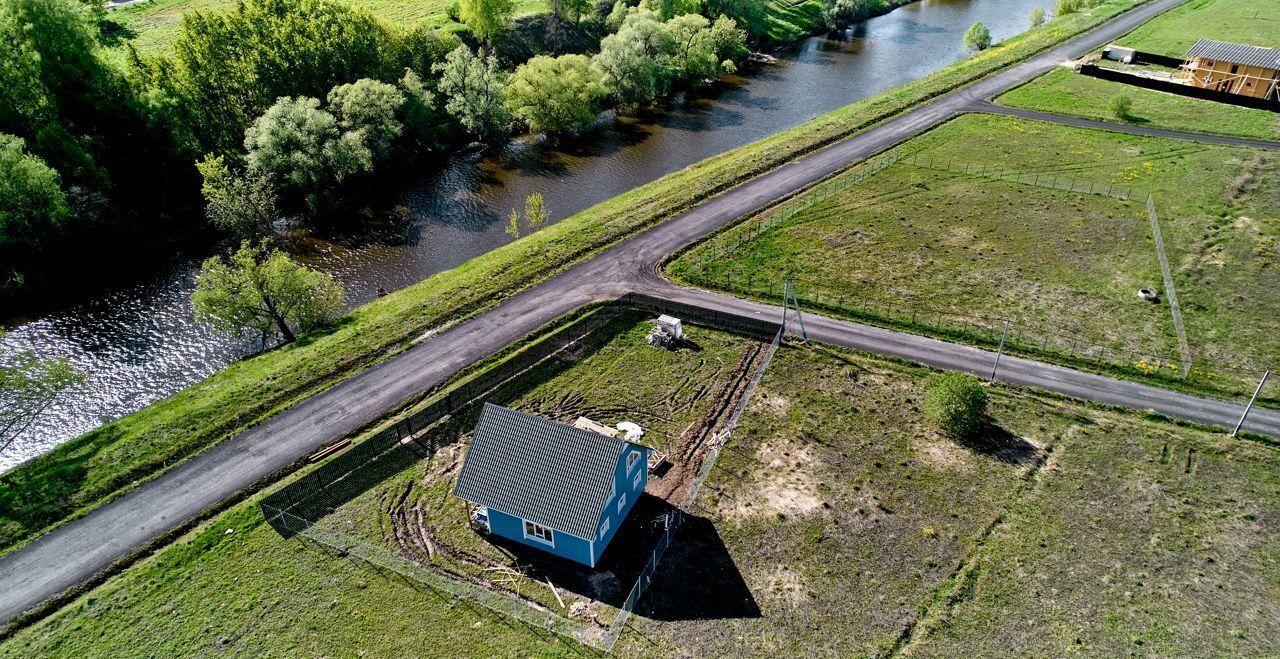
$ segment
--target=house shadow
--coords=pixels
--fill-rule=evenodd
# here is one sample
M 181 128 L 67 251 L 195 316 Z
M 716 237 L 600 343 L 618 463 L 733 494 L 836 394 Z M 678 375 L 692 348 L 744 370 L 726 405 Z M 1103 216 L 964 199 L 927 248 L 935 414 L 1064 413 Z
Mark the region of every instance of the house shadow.
M 759 617 L 761 613 L 741 574 L 711 521 L 684 513 L 683 518 L 635 610 L 639 614 L 659 620 L 678 620 Z M 518 564 L 529 577 L 541 581 L 548 580 L 558 588 L 618 608 L 622 607 L 631 591 L 651 560 L 664 532 L 664 522 L 676 509 L 663 499 L 647 494 L 641 497 L 594 569 L 501 537 L 489 536 L 488 541 Z M 697 589 L 690 589 L 688 584 L 698 584 Z
M 1023 438 L 1016 436 L 989 419 L 982 427 L 970 436 L 957 440 L 960 445 L 981 454 L 989 456 L 1007 464 L 1022 466 L 1033 464 L 1038 458 L 1039 448 Z

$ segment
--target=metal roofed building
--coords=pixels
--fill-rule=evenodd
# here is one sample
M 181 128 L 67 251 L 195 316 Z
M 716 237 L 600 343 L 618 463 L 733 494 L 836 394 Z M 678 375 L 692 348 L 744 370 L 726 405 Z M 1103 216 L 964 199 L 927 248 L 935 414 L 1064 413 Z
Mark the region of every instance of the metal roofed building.
M 473 521 L 491 533 L 594 568 L 647 484 L 648 448 L 618 438 L 564 424 L 546 418 L 486 403 L 481 413 L 454 491 L 456 496 L 478 507 Z
M 1201 38 L 1189 51 L 1183 68 L 1190 72 L 1190 85 L 1260 99 L 1280 100 L 1280 49 L 1238 44 Z

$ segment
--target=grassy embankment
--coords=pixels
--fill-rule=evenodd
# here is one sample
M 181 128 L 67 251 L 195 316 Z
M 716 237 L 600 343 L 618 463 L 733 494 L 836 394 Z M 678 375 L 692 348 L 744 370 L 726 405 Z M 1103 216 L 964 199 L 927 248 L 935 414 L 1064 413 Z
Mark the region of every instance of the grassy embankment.
M 1280 509 L 1277 450 L 1211 433 L 1005 387 L 993 387 L 992 429 L 975 442 L 956 443 L 924 425 L 919 411 L 926 369 L 819 346 L 781 348 L 641 606 L 617 652 L 637 656 L 768 654 L 791 650 L 851 656 L 889 648 L 916 622 L 933 633 L 912 639 L 913 651 L 952 654 L 942 639 L 992 655 L 1007 642 L 1030 654 L 1058 655 L 1080 646 L 1093 655 L 1110 655 L 1139 641 L 1161 656 L 1263 653 L 1278 642 L 1273 626 Z M 586 649 L 303 540 L 285 540 L 263 522 L 255 504 L 246 501 L 1 644 L 0 657 L 134 657 L 225 652 L 255 656 L 578 656 Z M 697 412 L 696 387 L 716 382 L 743 340 L 694 327 L 692 336 L 703 352 L 662 353 L 642 345 L 642 329 L 624 328 L 609 340 L 529 374 L 511 388 L 512 404 L 564 416 L 582 413 L 610 421 L 649 411 L 655 440 L 669 436 Z M 333 516 L 340 527 L 364 524 L 376 534 L 389 523 L 379 491 L 392 501 L 406 485 L 416 492 L 405 500 L 423 509 L 430 525 L 457 525 L 461 512 L 431 479 L 456 468 L 447 449 L 428 465 L 413 461 Z M 637 387 L 636 372 L 658 379 Z M 1009 612 L 1006 595 L 1026 605 Z M 532 586 L 522 592 L 548 604 Z
M 1023 59 L 1101 23 L 1133 4 L 1120 0 L 1084 13 L 1072 14 L 1008 40 L 980 54 L 888 92 L 835 111 L 807 123 L 686 168 L 628 192 L 455 268 L 354 310 L 329 332 L 307 337 L 293 345 L 236 363 L 197 385 L 70 442 L 5 474 L 0 492 L 0 552 L 7 551 L 289 405 L 403 349 L 432 328 L 476 312 L 637 231 L 661 221 L 718 192 L 929 99 Z
M 905 648 L 910 656 L 1124 656 L 1265 656 L 1280 648 L 1280 635 L 1273 623 L 1280 611 L 1280 568 L 1273 558 L 1280 549 L 1280 454 L 1273 448 L 1020 391 L 995 387 L 989 432 L 963 445 L 940 435 L 921 420 L 922 370 L 858 356 L 850 351 L 791 347 L 779 351 L 728 449 L 720 457 L 700 500 L 704 534 L 682 536 L 659 571 L 634 623 L 638 632 L 619 653 L 662 653 L 653 644 L 699 656 L 890 656 Z
M 1016 344 L 1037 346 L 1045 335 L 1070 334 L 1087 343 L 1150 357 L 1177 358 L 1178 352 L 1167 301 L 1152 305 L 1137 298 L 1138 288 L 1163 288 L 1144 202 L 1147 190 L 1154 194 L 1196 368 L 1187 382 L 1166 375 L 1164 384 L 1219 394 L 1248 395 L 1261 372 L 1280 363 L 1280 267 L 1280 215 L 1280 160 L 1258 151 L 1131 136 L 989 115 L 966 115 L 898 147 L 937 169 L 902 162 L 820 202 L 756 236 L 756 221 L 745 222 L 678 257 L 667 269 L 680 281 L 735 291 L 761 290 L 757 297 L 773 299 L 776 281 L 793 274 L 800 278 L 801 295 L 834 311 L 889 312 L 887 318 L 898 323 L 915 318 L 914 332 L 935 333 L 934 311 L 953 317 L 1013 318 Z M 1051 181 L 1056 177 L 1141 191 L 1133 201 L 1035 187 L 1027 174 Z M 1021 172 L 1024 183 L 991 180 L 953 172 L 963 168 Z M 1144 377 L 1134 358 L 1119 374 Z M 1267 387 L 1264 401 L 1280 402 L 1280 387 Z
M 1132 124 L 1186 131 L 1230 135 L 1280 141 L 1280 114 L 1265 110 L 1251 109 L 1139 88 L 1077 74 L 1066 69 L 1058 69 L 999 97 L 996 102 L 1004 105 L 1098 120 L 1127 122 Z M 1116 117 L 1109 109 L 1110 100 L 1119 95 L 1128 96 L 1132 102 L 1132 108 L 1124 118 Z

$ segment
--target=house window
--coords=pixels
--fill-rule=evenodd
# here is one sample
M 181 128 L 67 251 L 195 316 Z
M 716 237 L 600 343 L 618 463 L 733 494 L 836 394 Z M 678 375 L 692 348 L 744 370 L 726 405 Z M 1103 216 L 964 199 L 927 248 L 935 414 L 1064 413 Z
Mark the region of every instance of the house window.
M 611 485 L 611 490 L 606 501 L 606 506 L 611 502 L 617 494 L 617 484 L 616 479 Z
M 599 539 L 602 540 L 604 539 L 610 528 L 610 519 L 606 517 L 603 523 L 600 527 L 599 532 Z
M 627 501 L 627 497 L 625 493 L 623 493 L 620 498 L 617 505 L 617 512 L 621 513 L 625 506 Z
M 639 489 L 641 482 L 641 477 L 644 472 L 637 472 L 633 479 L 633 489 Z
M 524 522 L 524 538 L 534 540 L 549 545 L 554 546 L 554 542 L 552 530 L 548 528 L 526 520 Z
M 1232 65 L 1230 72 L 1235 75 L 1238 71 L 1238 65 Z
M 637 450 L 638 451 L 633 451 L 628 454 L 626 462 L 627 473 L 630 473 L 638 461 L 641 452 Z

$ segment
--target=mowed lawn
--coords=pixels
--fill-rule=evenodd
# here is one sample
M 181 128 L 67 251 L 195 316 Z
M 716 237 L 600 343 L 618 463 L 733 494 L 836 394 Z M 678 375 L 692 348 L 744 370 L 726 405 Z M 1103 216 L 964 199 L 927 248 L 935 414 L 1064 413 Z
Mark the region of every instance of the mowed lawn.
M 194 11 L 209 12 L 235 9 L 236 0 L 146 0 L 141 3 L 108 11 L 107 18 L 121 25 L 124 30 L 122 36 L 142 53 L 165 52 L 179 35 L 183 14 Z M 406 27 L 425 21 L 432 25 L 442 26 L 450 22 L 447 9 L 456 0 L 344 0 L 351 4 L 369 9 L 376 15 L 392 23 Z M 547 11 L 545 0 L 516 0 L 516 16 Z
M 676 544 L 645 599 L 626 653 L 678 652 L 692 656 L 925 656 L 1162 656 L 1265 656 L 1280 651 L 1280 562 L 1280 456 L 1274 448 L 1002 387 L 994 388 L 988 431 L 962 444 L 937 433 L 920 417 L 926 371 L 835 349 L 795 347 L 780 350 L 702 493 L 697 513 L 706 523 Z
M 1240 136 L 1280 141 L 1280 113 L 1246 108 L 1140 88 L 1077 74 L 1062 67 L 998 97 L 998 104 L 1092 119 L 1187 131 Z M 1109 109 L 1111 101 L 1118 96 L 1126 96 L 1132 101 L 1132 109 L 1123 117 L 1118 117 Z
M 1121 44 L 1140 50 L 1173 57 L 1183 57 L 1196 42 L 1203 38 L 1267 47 L 1280 48 L 1280 13 L 1274 0 L 1191 0 L 1186 3 L 1157 17 L 1116 41 Z
M 1236 394 L 1250 392 L 1262 370 L 1280 363 L 1280 245 L 1280 160 L 1265 152 L 1116 134 L 988 115 L 965 115 L 900 147 L 915 156 L 822 201 L 756 237 L 751 221 L 686 253 L 668 267 L 674 277 L 694 284 L 740 290 L 795 274 L 813 300 L 892 308 L 955 314 L 1010 318 L 1032 331 L 1070 332 L 1100 345 L 1158 356 L 1177 355 L 1167 299 L 1155 305 L 1138 299 L 1138 288 L 1164 289 L 1144 202 L 1148 190 L 1154 197 L 1191 346 L 1196 381 Z M 1031 185 L 1038 181 L 1078 181 L 1078 187 L 1133 191 L 1133 202 Z M 1020 173 L 1022 184 L 959 173 L 991 170 Z

